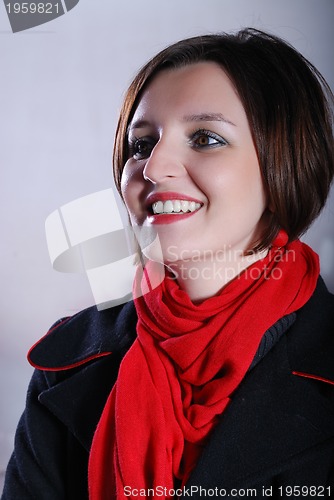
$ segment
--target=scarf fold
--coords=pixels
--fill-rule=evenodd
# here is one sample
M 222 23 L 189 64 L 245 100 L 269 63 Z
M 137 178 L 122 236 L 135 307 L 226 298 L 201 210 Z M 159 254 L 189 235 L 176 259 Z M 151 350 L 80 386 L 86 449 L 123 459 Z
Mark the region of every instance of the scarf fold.
M 168 498 L 176 483 L 185 485 L 212 430 L 231 400 L 231 396 L 242 380 L 252 362 L 264 333 L 280 318 L 301 308 L 313 294 L 319 274 L 319 259 L 311 248 L 298 240 L 282 248 L 272 248 L 266 257 L 251 265 L 232 281 L 217 295 L 195 305 L 169 274 L 159 286 L 135 300 L 138 317 L 137 338 L 121 362 L 117 381 L 109 396 L 93 439 L 89 464 L 89 480 L 90 500 L 132 499 L 138 497 L 138 491 L 157 491 L 158 487 L 165 488 L 166 495 L 158 498 Z M 135 286 L 147 290 L 150 275 L 145 269 L 141 280 L 137 277 Z

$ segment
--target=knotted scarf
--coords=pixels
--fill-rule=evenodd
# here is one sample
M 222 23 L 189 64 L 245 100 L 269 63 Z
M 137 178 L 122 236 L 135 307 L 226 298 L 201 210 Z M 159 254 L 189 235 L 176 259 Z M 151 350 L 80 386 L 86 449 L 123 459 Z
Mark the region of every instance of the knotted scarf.
M 89 480 L 90 500 L 132 499 L 138 497 L 138 491 L 159 491 L 159 498 L 170 498 L 170 491 L 178 484 L 184 485 L 194 467 L 211 431 L 228 405 L 232 395 L 244 377 L 255 355 L 261 339 L 266 330 L 282 317 L 301 308 L 308 300 L 314 291 L 319 273 L 318 256 L 305 244 L 297 240 L 282 248 L 273 247 L 264 258 L 251 265 L 232 281 L 217 295 L 195 305 L 168 273 L 160 286 L 134 300 L 138 316 L 137 338 L 123 359 L 120 367 L 117 381 L 110 394 L 94 436 L 89 463 Z M 147 287 L 147 272 L 143 273 L 141 287 Z M 166 495 L 160 496 L 163 487 Z

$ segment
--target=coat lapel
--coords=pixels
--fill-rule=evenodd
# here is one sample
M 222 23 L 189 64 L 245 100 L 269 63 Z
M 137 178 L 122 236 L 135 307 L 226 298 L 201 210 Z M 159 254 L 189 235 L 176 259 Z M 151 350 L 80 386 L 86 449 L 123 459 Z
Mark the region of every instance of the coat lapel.
M 39 401 L 49 409 L 70 431 L 88 452 L 94 433 L 109 394 L 116 380 L 121 359 L 135 338 L 137 317 L 132 302 L 122 306 L 100 311 L 93 307 L 79 313 L 67 321 L 61 323 L 54 328 L 38 343 L 34 346 L 29 355 L 31 364 L 43 368 L 49 387 L 39 395 Z
M 81 368 L 81 370 L 50 388 L 41 393 L 38 400 L 49 409 L 69 430 L 78 440 L 87 451 L 89 451 L 94 433 L 104 407 L 105 403 L 116 380 L 120 359 L 116 354 L 102 358 L 93 363 Z

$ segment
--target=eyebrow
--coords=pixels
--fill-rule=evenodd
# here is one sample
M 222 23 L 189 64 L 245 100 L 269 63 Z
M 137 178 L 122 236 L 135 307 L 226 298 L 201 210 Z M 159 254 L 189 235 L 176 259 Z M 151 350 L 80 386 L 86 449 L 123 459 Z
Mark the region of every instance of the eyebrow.
M 233 126 L 237 126 L 229 120 L 221 113 L 201 113 L 197 114 L 186 115 L 182 117 L 182 122 L 200 122 L 205 121 L 209 122 L 214 121 L 223 122 Z M 149 127 L 151 124 L 149 121 L 141 119 L 129 124 L 127 129 L 127 133 L 133 129 L 137 129 Z
M 140 119 L 134 122 L 130 122 L 130 123 L 127 128 L 127 134 L 128 134 L 130 130 L 135 129 L 145 128 L 150 126 L 151 124 L 149 121 Z
M 210 121 L 217 121 L 226 123 L 235 126 L 235 124 L 229 120 L 221 113 L 199 113 L 201 114 L 185 115 L 182 119 L 183 121 L 188 122 Z

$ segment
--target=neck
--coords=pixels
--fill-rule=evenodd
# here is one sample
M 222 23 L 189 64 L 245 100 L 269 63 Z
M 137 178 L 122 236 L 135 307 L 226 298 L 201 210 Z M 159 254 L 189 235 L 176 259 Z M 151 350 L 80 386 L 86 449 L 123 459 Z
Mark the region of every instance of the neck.
M 197 302 L 202 301 L 217 294 L 231 281 L 251 265 L 257 261 L 265 257 L 268 251 L 264 251 L 245 256 L 240 253 L 240 256 L 227 253 L 220 257 L 219 259 L 213 256 L 202 259 L 197 261 L 193 260 L 179 261 L 175 262 L 169 267 L 176 276 L 180 287 L 187 293 L 193 302 Z

